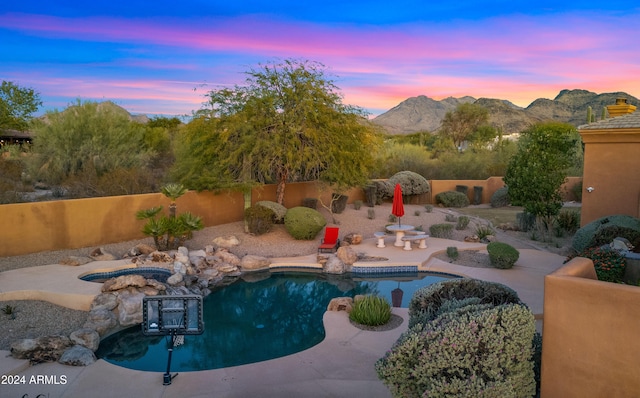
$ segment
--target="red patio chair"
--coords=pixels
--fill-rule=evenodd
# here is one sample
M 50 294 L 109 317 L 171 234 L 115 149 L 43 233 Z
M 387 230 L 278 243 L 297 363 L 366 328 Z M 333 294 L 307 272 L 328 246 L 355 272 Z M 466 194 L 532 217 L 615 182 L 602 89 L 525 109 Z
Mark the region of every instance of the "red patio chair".
M 318 252 L 321 253 L 331 253 L 336 252 L 340 242 L 338 238 L 339 231 L 339 227 L 325 227 L 325 234 L 320 246 L 319 245 Z

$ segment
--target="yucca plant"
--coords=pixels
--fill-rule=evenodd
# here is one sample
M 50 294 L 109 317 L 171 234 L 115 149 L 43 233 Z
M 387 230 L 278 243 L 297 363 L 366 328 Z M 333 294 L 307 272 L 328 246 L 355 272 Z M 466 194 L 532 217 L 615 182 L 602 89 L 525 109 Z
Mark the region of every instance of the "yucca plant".
M 391 306 L 385 298 L 374 295 L 367 295 L 355 301 L 352 310 L 349 315 L 350 320 L 359 324 L 370 326 L 377 326 L 386 324 L 391 319 Z

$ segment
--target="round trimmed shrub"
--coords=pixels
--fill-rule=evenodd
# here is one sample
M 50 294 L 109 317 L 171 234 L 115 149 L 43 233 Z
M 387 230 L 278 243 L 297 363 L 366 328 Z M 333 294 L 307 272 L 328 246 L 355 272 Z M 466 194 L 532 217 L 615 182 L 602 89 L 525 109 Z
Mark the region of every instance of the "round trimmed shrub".
M 600 246 L 611 243 L 615 237 L 622 237 L 627 239 L 632 245 L 637 246 L 640 244 L 640 219 L 631 216 L 623 215 L 615 215 L 600 218 L 591 222 L 577 230 L 573 238 L 572 246 L 576 252 L 582 252 L 588 248 Z
M 391 306 L 385 298 L 375 295 L 366 295 L 356 300 L 355 300 L 351 311 L 349 315 L 350 320 L 362 325 L 373 326 L 383 325 L 389 322 L 391 315 Z
M 429 285 L 419 289 L 415 292 L 410 301 L 408 311 L 410 317 L 409 328 L 419 323 L 425 324 L 441 314 L 461 306 L 472 304 L 489 304 L 493 306 L 511 303 L 522 303 L 514 290 L 502 284 L 474 279 L 466 278 L 454 278 Z
M 491 207 L 495 207 L 493 208 L 508 206 L 510 202 L 508 192 L 508 188 L 509 187 L 505 186 L 495 191 L 490 200 Z
M 294 239 L 301 240 L 313 240 L 326 224 L 326 221 L 322 215 L 316 210 L 301 206 L 289 209 L 286 214 L 284 220 L 285 227 L 288 232 Z
M 492 242 L 487 245 L 487 249 L 491 263 L 494 267 L 502 269 L 508 269 L 512 268 L 517 261 L 519 257 L 519 253 L 517 249 L 510 245 L 505 243 L 499 242 Z
M 440 193 L 435 196 L 436 204 L 441 204 L 445 207 L 460 208 L 464 207 L 469 206 L 470 203 L 468 197 L 464 194 L 460 192 L 454 191 L 446 191 Z
M 388 181 L 392 188 L 390 193 L 392 194 L 396 184 L 400 184 L 404 196 L 413 195 L 418 195 L 430 192 L 430 186 L 427 180 L 420 174 L 410 171 L 401 171 L 390 177 Z
M 256 235 L 261 235 L 270 231 L 273 225 L 275 215 L 273 211 L 267 207 L 259 206 L 257 204 L 246 209 L 245 208 L 244 218 L 250 233 Z
M 260 206 L 265 207 L 271 210 L 274 214 L 273 222 L 278 224 L 282 224 L 287 211 L 286 207 L 276 202 L 270 201 L 260 201 L 256 203 L 255 202 L 255 206 Z

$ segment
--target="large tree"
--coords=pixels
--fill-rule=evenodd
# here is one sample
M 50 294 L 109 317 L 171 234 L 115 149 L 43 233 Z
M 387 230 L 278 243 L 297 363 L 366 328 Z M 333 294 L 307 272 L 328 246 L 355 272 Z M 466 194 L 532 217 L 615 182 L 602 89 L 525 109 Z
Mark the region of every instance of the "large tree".
M 42 104 L 38 93 L 32 89 L 21 87 L 12 82 L 2 81 L 0 88 L 0 128 L 5 129 L 26 130 L 33 115 Z
M 487 141 L 496 137 L 496 131 L 492 127 L 488 126 L 489 114 L 487 109 L 479 105 L 471 103 L 464 103 L 457 106 L 455 110 L 447 112 L 444 117 L 439 132 L 441 136 L 451 139 L 456 149 L 461 150 L 462 146 L 465 141 Z
M 576 152 L 580 145 L 580 139 L 575 127 L 569 124 L 557 122 L 548 122 L 534 125 L 521 133 L 518 143 L 518 151 L 510 160 L 503 180 L 508 187 L 509 195 L 512 204 L 524 206 L 525 211 L 541 219 L 547 226 L 551 225 L 552 218 L 556 216 L 562 207 L 562 201 L 560 189 L 566 178 L 568 169 L 573 163 Z
M 366 121 L 365 114 L 361 109 L 343 104 L 339 90 L 328 76 L 324 65 L 309 61 L 286 60 L 280 63 L 262 64 L 247 71 L 246 85 L 212 91 L 207 94 L 208 102 L 205 108 L 197 112 L 185 135 L 185 145 L 177 162 L 175 176 L 191 188 L 202 189 L 218 188 L 232 182 L 245 184 L 251 182 L 277 183 L 277 202 L 283 203 L 285 187 L 288 182 L 310 180 L 323 180 L 341 188 L 366 182 L 377 140 L 375 129 Z

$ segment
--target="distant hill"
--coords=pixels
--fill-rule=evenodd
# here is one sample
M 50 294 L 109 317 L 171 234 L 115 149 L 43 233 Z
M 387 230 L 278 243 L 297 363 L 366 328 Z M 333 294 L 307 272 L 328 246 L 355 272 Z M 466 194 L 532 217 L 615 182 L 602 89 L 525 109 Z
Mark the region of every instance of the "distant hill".
M 628 103 L 638 106 L 639 100 L 630 94 L 619 92 L 598 94 L 585 90 L 577 89 L 573 90 L 562 90 L 553 100 L 541 98 L 535 100 L 528 107 L 524 108 L 515 105 L 508 100 L 484 98 L 477 99 L 467 96 L 460 98 L 449 97 L 440 101 L 434 100 L 423 95 L 409 98 L 388 111 L 374 118 L 372 122 L 382 127 L 390 134 L 408 134 L 420 131 L 436 132 L 439 128 L 442 120 L 448 111 L 453 111 L 461 103 L 476 103 L 488 109 L 490 117 L 489 123 L 496 128 L 501 128 L 504 134 L 518 133 L 534 123 L 551 120 L 565 122 L 578 126 L 586 123 L 587 110 L 590 105 L 594 114 L 598 120 L 605 106 L 615 104 L 616 98 L 624 97 L 628 99 Z

